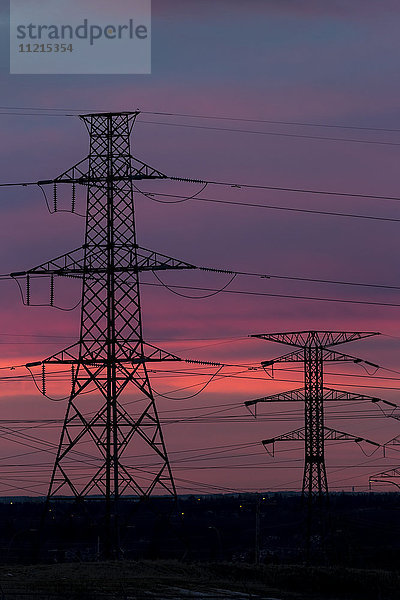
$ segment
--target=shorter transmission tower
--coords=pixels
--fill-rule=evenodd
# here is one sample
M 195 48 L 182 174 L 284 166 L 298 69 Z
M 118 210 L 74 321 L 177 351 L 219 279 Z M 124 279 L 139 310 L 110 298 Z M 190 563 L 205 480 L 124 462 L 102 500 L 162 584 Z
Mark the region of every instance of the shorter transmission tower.
M 331 350 L 330 347 L 377 335 L 376 333 L 321 331 L 304 331 L 292 333 L 258 334 L 249 336 L 297 347 L 294 351 L 275 359 L 261 362 L 264 368 L 279 363 L 304 363 L 304 388 L 276 394 L 245 402 L 246 407 L 263 403 L 300 401 L 304 403 L 304 427 L 295 430 L 273 438 L 263 440 L 262 444 L 273 457 L 275 442 L 300 440 L 304 441 L 305 455 L 302 495 L 306 497 L 310 507 L 314 497 L 321 499 L 328 496 L 328 487 L 325 463 L 325 453 L 324 448 L 326 440 L 346 440 L 358 443 L 365 442 L 378 446 L 379 444 L 361 437 L 326 427 L 324 423 L 324 401 L 343 401 L 366 400 L 376 402 L 380 399 L 364 395 L 324 387 L 323 378 L 323 367 L 325 362 L 347 362 L 373 364 L 355 357 Z M 268 449 L 272 446 L 272 451 Z

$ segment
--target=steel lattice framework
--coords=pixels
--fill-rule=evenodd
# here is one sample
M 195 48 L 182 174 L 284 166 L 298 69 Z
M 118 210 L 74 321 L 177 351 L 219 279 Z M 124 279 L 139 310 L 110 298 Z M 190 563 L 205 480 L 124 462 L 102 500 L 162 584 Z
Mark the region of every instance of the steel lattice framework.
M 377 403 L 377 398 L 324 387 L 323 378 L 323 362 L 368 362 L 357 358 L 328 349 L 332 346 L 376 335 L 378 333 L 372 333 L 321 331 L 306 331 L 302 332 L 266 334 L 260 334 L 249 336 L 297 347 L 300 349 L 272 360 L 261 362 L 263 367 L 273 366 L 275 363 L 304 362 L 304 388 L 244 402 L 247 407 L 254 406 L 261 402 L 304 401 L 304 427 L 273 438 L 262 441 L 267 450 L 272 443 L 272 456 L 276 441 L 304 440 L 305 454 L 302 494 L 311 501 L 314 495 L 320 498 L 328 494 L 328 487 L 325 463 L 325 440 L 350 440 L 358 443 L 362 441 L 378 445 L 370 440 L 328 428 L 324 423 L 324 401 L 351 400 L 370 400 Z
M 72 387 L 48 493 L 48 499 L 56 495 L 72 495 L 79 499 L 90 494 L 105 497 L 108 532 L 108 555 L 116 549 L 118 501 L 122 494 L 134 494 L 144 499 L 156 491 L 176 498 L 176 492 L 146 363 L 157 361 L 175 361 L 179 358 L 145 342 L 143 338 L 139 278 L 141 272 L 171 269 L 193 269 L 193 265 L 138 247 L 136 239 L 133 180 L 166 179 L 166 175 L 131 157 L 130 136 L 138 112 L 81 115 L 90 136 L 90 152 L 88 157 L 52 181 L 40 183 L 79 184 L 87 186 L 86 228 L 84 246 L 27 271 L 12 274 L 15 278 L 70 276 L 82 278 L 81 320 L 79 341 L 38 364 L 70 364 L 72 371 Z M 143 466 L 132 464 L 133 458 L 125 457 L 128 448 L 140 453 L 144 450 L 151 454 L 149 465 Z M 87 400 L 83 394 L 95 387 L 99 404 L 92 413 L 86 410 Z M 123 406 L 123 398 L 134 387 L 138 395 L 132 411 Z M 76 463 L 87 458 L 84 478 L 77 476 Z

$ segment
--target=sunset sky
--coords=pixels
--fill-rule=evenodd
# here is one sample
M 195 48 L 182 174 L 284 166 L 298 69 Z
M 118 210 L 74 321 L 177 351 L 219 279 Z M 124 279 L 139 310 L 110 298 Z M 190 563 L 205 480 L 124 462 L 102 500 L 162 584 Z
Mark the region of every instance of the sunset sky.
M 133 155 L 169 175 L 231 183 L 383 196 L 395 199 L 373 199 L 208 185 L 199 198 L 267 205 L 263 208 L 215 203 L 196 199 L 180 203 L 162 204 L 136 193 L 136 223 L 139 244 L 200 266 L 282 276 L 399 286 L 399 166 L 400 136 L 400 7 L 398 1 L 292 0 L 152 0 L 152 75 L 41 75 L 9 75 L 8 11 L 1 7 L 0 182 L 35 181 L 55 177 L 88 154 L 88 133 L 74 112 L 141 110 L 132 137 Z M 352 365 L 326 366 L 326 383 L 338 388 L 379 397 L 399 404 L 400 290 L 238 276 L 227 290 L 263 292 L 259 295 L 224 293 L 205 299 L 183 299 L 160 287 L 142 286 L 144 332 L 146 339 L 182 357 L 230 364 L 219 375 L 238 375 L 216 379 L 195 398 L 178 400 L 198 391 L 216 369 L 183 364 L 161 367 L 178 373 L 152 373 L 154 390 L 177 399 L 157 402 L 179 492 L 223 490 L 298 490 L 301 485 L 303 458 L 301 442 L 280 444 L 274 459 L 265 452 L 259 441 L 302 426 L 302 405 L 261 405 L 255 421 L 242 404 L 247 400 L 302 386 L 300 367 L 283 365 L 273 377 L 247 368 L 289 351 L 285 346 L 248 338 L 248 334 L 312 329 L 381 332 L 381 336 L 342 346 L 339 350 L 392 370 Z M 16 423 L 11 420 L 62 419 L 67 402 L 51 402 L 38 393 L 29 377 L 16 379 L 27 370 L 3 368 L 1 382 L 0 495 L 45 494 L 52 462 L 61 424 Z M 49 215 L 40 188 L 1 188 L 1 274 L 24 270 L 82 245 L 85 221 L 67 213 Z M 79 332 L 79 309 L 70 312 L 23 306 L 15 282 L 0 281 L 0 364 L 6 367 L 39 360 L 74 342 Z M 330 489 L 368 489 L 368 476 L 400 465 L 397 448 L 375 451 L 373 446 L 329 442 L 325 451 Z M 399 421 L 385 417 L 378 407 L 367 402 L 326 406 L 326 425 L 382 443 L 399 434 Z M 219 289 L 229 281 L 228 274 L 163 273 L 161 279 L 169 284 Z M 200 190 L 199 184 L 141 182 L 138 188 L 153 192 L 189 196 Z M 79 301 L 79 287 L 69 281 L 61 286 L 57 302 L 66 309 Z M 49 384 L 49 393 L 58 398 L 68 394 L 68 373 L 66 382 Z M 357 218 L 282 210 L 278 207 L 357 215 Z M 278 297 L 282 295 L 360 301 L 357 303 Z M 126 15 L 126 0 L 114 0 L 116 17 Z M 177 290 L 199 297 L 207 292 Z M 158 283 L 149 273 L 142 282 Z M 155 113 L 196 115 L 192 117 L 161 115 Z

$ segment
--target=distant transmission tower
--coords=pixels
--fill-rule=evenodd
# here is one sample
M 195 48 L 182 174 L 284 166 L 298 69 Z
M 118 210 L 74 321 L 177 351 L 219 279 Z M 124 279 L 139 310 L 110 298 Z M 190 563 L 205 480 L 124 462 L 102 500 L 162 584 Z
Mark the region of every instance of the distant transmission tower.
M 26 276 L 28 304 L 31 279 L 38 276 L 51 277 L 51 293 L 54 297 L 53 276 L 82 277 L 81 323 L 79 342 L 37 364 L 70 365 L 72 370 L 72 387 L 48 493 L 48 500 L 55 495 L 71 494 L 78 499 L 90 494 L 104 496 L 106 505 L 107 556 L 115 556 L 118 552 L 118 501 L 122 494 L 133 494 L 145 499 L 156 491 L 176 498 L 176 491 L 146 364 L 150 362 L 181 360 L 175 356 L 143 341 L 139 278 L 140 272 L 173 269 L 193 269 L 193 265 L 138 247 L 136 239 L 133 180 L 166 179 L 165 175 L 131 156 L 130 135 L 138 112 L 81 115 L 90 136 L 90 155 L 53 181 L 38 182 L 44 184 L 72 184 L 74 197 L 76 184 L 87 186 L 86 229 L 84 246 L 26 272 L 14 273 L 14 277 Z M 147 466 L 135 465 L 135 457 L 126 452 L 128 448 L 138 454 L 151 452 Z M 140 397 L 128 407 L 124 402 L 133 385 Z M 98 393 L 97 407 L 85 394 L 93 387 Z M 84 477 L 76 468 L 84 462 Z
M 369 477 L 369 484 L 370 490 L 372 487 L 372 483 L 385 484 L 390 484 L 395 486 L 400 489 L 400 467 L 398 468 L 394 468 L 381 472 L 374 474 Z M 392 412 L 386 416 L 400 421 L 400 415 L 395 411 L 398 409 L 398 405 L 392 403 L 387 401 L 381 401 L 385 404 L 391 406 Z M 400 436 L 396 436 L 384 444 L 385 448 L 393 446 L 400 446 Z
M 400 490 L 400 468 L 395 468 L 389 470 L 378 473 L 369 477 L 369 481 L 370 489 L 372 483 L 385 484 L 390 484 L 395 486 Z
M 261 403 L 300 401 L 304 403 L 304 427 L 273 438 L 267 439 L 262 442 L 266 449 L 272 444 L 273 455 L 275 442 L 300 440 L 305 442 L 305 459 L 302 489 L 302 495 L 311 503 L 314 496 L 321 499 L 328 494 L 328 487 L 326 471 L 324 446 L 326 440 L 347 440 L 359 443 L 363 441 L 379 447 L 379 444 L 366 439 L 326 427 L 324 423 L 324 401 L 370 400 L 375 402 L 379 400 L 372 397 L 324 387 L 323 380 L 323 366 L 325 362 L 347 362 L 372 364 L 357 358 L 329 349 L 330 347 L 376 335 L 378 333 L 370 333 L 322 331 L 305 331 L 293 333 L 279 333 L 254 335 L 249 336 L 297 347 L 299 349 L 281 357 L 261 363 L 263 367 L 271 366 L 277 363 L 285 363 L 300 362 L 304 363 L 304 388 L 281 393 L 245 402 L 247 407 Z

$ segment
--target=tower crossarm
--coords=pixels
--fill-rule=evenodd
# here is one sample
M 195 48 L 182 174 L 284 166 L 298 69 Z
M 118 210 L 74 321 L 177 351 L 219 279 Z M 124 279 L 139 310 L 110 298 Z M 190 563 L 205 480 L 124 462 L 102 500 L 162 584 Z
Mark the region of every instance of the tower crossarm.
M 377 477 L 400 477 L 400 467 L 398 468 L 396 468 L 381 472 L 377 474 L 370 476 L 370 479 Z
M 303 347 L 306 343 L 308 332 L 298 332 L 292 333 L 281 333 L 259 334 L 253 334 L 248 337 L 252 337 L 266 340 L 267 341 L 271 341 L 288 345 L 293 346 Z
M 69 184 L 86 184 L 88 177 L 88 163 L 89 157 L 87 156 L 81 160 L 68 169 L 64 172 L 52 179 L 40 180 L 39 181 L 26 184 L 24 185 L 37 185 L 42 186 L 52 184 L 64 183 Z
M 299 347 L 310 346 L 316 346 L 327 347 L 341 344 L 380 334 L 376 332 L 350 332 L 328 331 L 303 331 L 301 332 L 273 333 L 269 334 L 254 334 L 249 336 L 275 342 Z
M 378 443 L 363 437 L 357 436 L 344 432 L 326 427 L 324 427 L 324 437 L 325 441 L 329 440 L 340 441 L 352 441 L 356 443 L 364 442 L 372 445 L 377 447 L 381 447 L 381 444 Z
M 262 443 L 267 452 L 270 456 L 274 456 L 275 452 L 275 443 L 283 441 L 297 441 L 299 440 L 304 441 L 306 435 L 304 426 L 301 428 L 297 429 L 281 435 L 271 438 L 262 440 Z M 270 450 L 271 444 L 272 446 L 272 450 Z
M 59 256 L 26 271 L 12 272 L 9 277 L 15 278 L 30 275 L 42 275 L 77 276 L 103 274 L 107 273 L 107 265 L 104 259 L 104 249 L 101 245 L 90 250 L 90 260 L 84 260 L 84 251 L 86 247 L 82 247 Z M 114 245 L 116 261 L 113 271 L 117 273 L 130 272 L 136 272 L 175 269 L 196 269 L 196 266 L 181 260 L 153 251 L 138 247 L 133 244 Z
M 327 349 L 324 348 L 323 353 L 323 360 L 326 362 L 348 362 L 356 364 L 360 364 L 360 363 L 368 365 L 374 368 L 379 369 L 379 365 L 354 356 Z
M 282 392 L 272 395 L 251 400 L 244 402 L 245 407 L 249 407 L 261 403 L 285 402 L 292 401 L 305 401 L 305 388 L 298 389 Z M 322 399 L 325 401 L 332 401 L 355 400 L 377 402 L 381 400 L 375 397 L 325 387 L 323 389 L 323 395 Z
M 335 389 L 324 387 L 323 390 L 323 401 L 340 401 L 344 400 L 355 401 L 370 401 L 374 403 L 381 400 L 378 398 L 362 394 L 359 394 Z
M 357 364 L 362 363 L 378 369 L 380 366 L 376 364 L 351 355 L 346 354 L 331 350 L 321 346 L 322 360 L 328 362 L 349 362 Z M 300 349 L 273 359 L 262 361 L 260 366 L 264 367 L 271 366 L 277 363 L 294 362 L 304 362 L 304 350 Z
M 265 397 L 260 398 L 244 402 L 245 406 L 247 407 L 255 405 L 259 403 L 287 402 L 290 401 L 304 401 L 304 388 L 279 393 Z
M 10 273 L 10 277 L 17 278 L 33 275 L 37 276 L 44 275 L 83 275 L 84 271 L 84 256 L 83 247 L 77 249 L 59 256 L 27 270 Z
M 374 483 L 378 483 L 391 484 L 395 486 L 400 489 L 400 468 L 395 468 L 389 470 L 378 473 L 370 476 L 369 479 L 369 484 Z
M 304 427 L 303 427 L 272 438 L 262 440 L 263 445 L 270 456 L 275 456 L 275 443 L 283 441 L 298 441 L 296 440 L 306 441 L 307 433 Z M 378 443 L 363 437 L 357 436 L 326 427 L 324 427 L 324 440 L 347 441 L 352 441 L 356 443 L 364 442 L 372 445 L 376 447 L 382 446 Z M 272 445 L 272 450 L 270 449 Z
M 119 345 L 120 352 L 118 357 L 115 362 L 119 365 L 142 365 L 149 362 L 181 361 L 181 358 L 158 347 L 146 342 L 142 342 L 142 350 L 139 354 L 139 348 L 140 342 L 131 342 L 127 341 Z M 66 364 L 71 365 L 78 364 L 90 366 L 103 365 L 107 365 L 107 360 L 95 354 L 82 358 L 79 353 L 80 349 L 80 343 L 76 343 L 40 361 L 29 363 L 26 366 L 30 368 L 35 366 L 49 364 Z
M 56 354 L 39 361 L 30 362 L 25 365 L 27 368 L 31 368 L 37 366 L 45 364 L 51 364 L 55 363 L 60 364 L 74 364 L 78 362 L 79 356 L 79 343 L 75 343 L 62 350 Z
M 152 271 L 157 270 L 180 269 L 198 269 L 195 265 L 168 256 L 157 252 L 138 247 L 137 250 L 137 267 L 138 271 Z
M 338 345 L 362 339 L 378 335 L 381 335 L 377 332 L 343 332 L 323 331 L 318 332 L 314 332 L 318 335 L 318 345 L 325 347 L 329 347 Z
M 149 179 L 168 179 L 167 175 L 141 161 L 138 159 L 131 156 L 131 166 L 132 172 L 130 178 L 134 180 Z
M 400 444 L 400 436 L 398 435 L 391 439 L 383 445 L 385 445 L 385 447 L 390 446 L 399 446 Z
M 262 361 L 260 366 L 264 367 L 271 366 L 277 363 L 296 362 L 304 362 L 304 350 L 297 350 L 287 354 L 274 359 Z
M 51 179 L 37 181 L 35 185 L 66 184 L 96 185 L 97 184 L 104 185 L 109 179 L 106 174 L 103 176 L 95 175 L 89 171 L 89 155 L 53 179 Z M 167 175 L 134 157 L 130 155 L 130 162 L 128 161 L 113 173 L 112 180 L 116 182 L 149 179 L 168 179 Z

